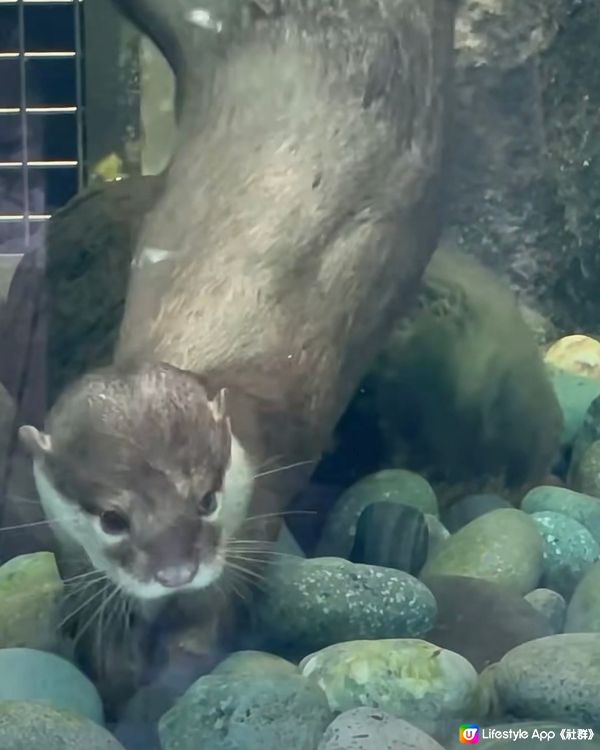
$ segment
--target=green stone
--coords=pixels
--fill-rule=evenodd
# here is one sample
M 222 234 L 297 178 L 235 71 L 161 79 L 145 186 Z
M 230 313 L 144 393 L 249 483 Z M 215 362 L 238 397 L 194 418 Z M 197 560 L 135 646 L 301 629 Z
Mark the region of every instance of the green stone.
M 276 655 L 260 651 L 246 650 L 233 653 L 221 662 L 211 672 L 212 675 L 259 675 L 279 673 L 286 674 L 298 674 L 298 669 L 296 665 Z
M 560 513 L 573 519 L 583 525 L 592 535 L 596 542 L 600 543 L 600 499 L 560 487 L 550 486 L 543 486 L 532 489 L 522 501 L 521 509 L 530 514 L 547 511 Z
M 443 543 L 436 554 L 426 564 L 420 576 L 424 579 L 431 575 L 443 575 L 466 576 L 490 581 L 501 584 L 522 595 L 537 587 L 542 572 L 543 554 L 542 540 L 534 522 L 527 514 L 515 509 L 501 509 L 481 516 L 465 526 Z
M 570 485 L 576 491 L 595 497 L 600 498 L 600 441 L 595 441 L 586 449 L 578 462 L 572 465 Z
M 398 469 L 389 469 L 367 476 L 352 486 L 343 493 L 331 511 L 325 524 L 316 554 L 321 557 L 347 557 L 353 547 L 357 522 L 364 509 L 373 503 L 385 501 L 410 506 L 426 514 L 438 515 L 438 506 L 435 494 L 430 484 L 421 476 L 409 471 Z
M 596 562 L 586 573 L 575 590 L 567 609 L 564 631 L 573 633 L 582 632 L 589 632 L 600 633 L 600 562 Z

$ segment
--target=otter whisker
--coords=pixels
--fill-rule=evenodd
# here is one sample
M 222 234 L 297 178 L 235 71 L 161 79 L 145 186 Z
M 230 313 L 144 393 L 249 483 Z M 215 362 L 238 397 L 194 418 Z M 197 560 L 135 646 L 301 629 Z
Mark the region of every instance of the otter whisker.
M 86 623 L 77 633 L 73 641 L 73 645 L 77 644 L 88 629 L 97 616 L 103 612 L 108 602 L 112 600 L 119 590 L 116 586 L 107 598 L 106 593 L 110 587 L 110 584 L 102 588 L 102 599 L 100 605 L 95 610 Z
M 276 512 L 251 516 L 248 516 L 245 521 L 245 523 L 255 520 L 262 520 L 270 518 L 283 518 L 288 516 L 303 515 L 316 515 L 316 511 L 284 511 L 280 512 Z
M 77 516 L 71 516 L 58 519 L 45 520 L 11 526 L 4 527 L 0 528 L 0 533 L 8 531 L 12 531 L 29 528 L 42 526 L 56 524 L 61 524 L 67 521 L 77 518 Z
M 96 584 L 98 584 L 107 579 L 106 575 L 97 571 L 94 571 L 100 574 L 97 577 L 84 581 L 66 585 L 72 589 L 62 598 L 62 606 L 64 607 L 65 603 L 71 598 L 80 596 L 83 592 Z
M 10 502 L 26 503 L 40 505 L 40 502 L 39 498 L 29 498 L 22 496 L 10 493 L 5 495 L 6 500 Z
M 290 464 L 285 466 L 270 470 L 259 473 L 254 475 L 254 479 L 279 473 L 303 466 L 318 463 L 317 459 L 310 459 L 312 460 L 307 460 Z
M 100 595 L 103 594 L 106 589 L 110 587 L 111 583 L 107 582 L 105 586 L 98 591 L 94 593 L 89 597 L 78 607 L 64 618 L 57 627 L 59 629 L 63 628 L 65 624 L 77 614 L 84 609 L 95 599 Z M 96 581 L 89 583 L 96 583 Z
M 227 561 L 226 568 L 231 571 L 235 571 L 248 583 L 250 583 L 255 586 L 264 588 L 263 583 L 265 579 L 265 576 L 258 573 L 236 563 L 235 562 Z
M 67 585 L 73 584 L 74 582 L 79 580 L 90 576 L 99 574 L 98 570 L 93 569 L 89 571 L 81 574 L 80 574 L 64 579 L 63 578 L 63 583 Z

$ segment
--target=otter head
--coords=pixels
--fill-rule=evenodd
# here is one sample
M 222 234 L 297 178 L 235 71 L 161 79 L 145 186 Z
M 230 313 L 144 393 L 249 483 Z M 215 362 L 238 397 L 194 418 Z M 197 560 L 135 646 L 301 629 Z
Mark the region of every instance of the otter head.
M 102 370 L 84 377 L 65 392 L 48 415 L 45 433 L 24 425 L 19 436 L 33 457 L 36 484 L 46 516 L 63 538 L 80 546 L 96 569 L 103 572 L 125 592 L 138 599 L 156 599 L 177 591 L 203 588 L 215 582 L 223 572 L 226 543 L 244 521 L 252 487 L 252 471 L 246 455 L 231 432 L 223 391 L 211 399 L 199 379 L 190 373 L 165 365 L 147 365 L 132 371 Z

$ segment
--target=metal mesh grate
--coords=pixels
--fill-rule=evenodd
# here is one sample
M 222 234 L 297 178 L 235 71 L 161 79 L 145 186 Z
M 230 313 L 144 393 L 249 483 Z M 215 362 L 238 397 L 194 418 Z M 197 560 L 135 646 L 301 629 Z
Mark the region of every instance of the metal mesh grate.
M 82 187 L 84 175 L 83 142 L 81 0 L 0 0 L 0 253 L 21 254 L 40 241 L 44 235 L 44 224 L 51 214 Z

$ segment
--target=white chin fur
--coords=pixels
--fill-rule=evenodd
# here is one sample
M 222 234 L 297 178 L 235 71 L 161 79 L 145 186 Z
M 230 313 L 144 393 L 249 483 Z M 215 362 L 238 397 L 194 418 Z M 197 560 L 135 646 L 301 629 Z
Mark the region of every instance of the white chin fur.
M 33 469 L 36 486 L 46 518 L 51 522 L 53 531 L 65 551 L 87 555 L 95 569 L 102 571 L 132 597 L 142 600 L 159 599 L 179 592 L 199 590 L 208 587 L 219 579 L 224 569 L 223 555 L 219 550 L 211 562 L 200 566 L 193 580 L 178 588 L 167 587 L 156 581 L 144 583 L 137 580 L 107 560 L 104 551 L 107 545 L 104 535 L 88 514 L 79 509 L 58 492 L 48 477 L 42 461 L 34 460 Z M 225 476 L 218 509 L 213 520 L 222 530 L 222 543 L 234 536 L 246 518 L 252 493 L 254 469 L 248 456 L 236 438 L 232 434 L 232 447 L 231 462 Z

